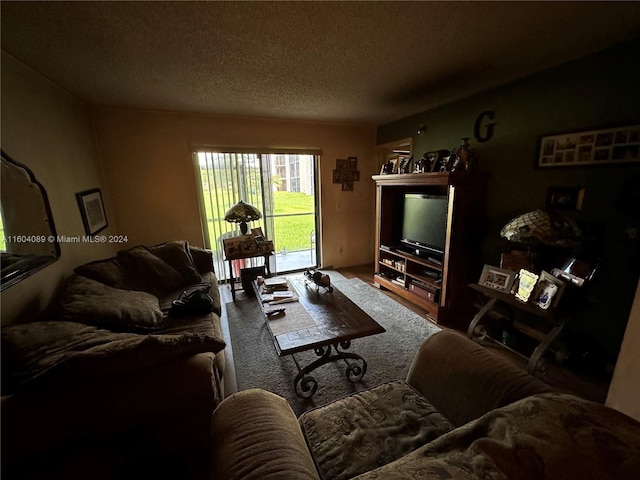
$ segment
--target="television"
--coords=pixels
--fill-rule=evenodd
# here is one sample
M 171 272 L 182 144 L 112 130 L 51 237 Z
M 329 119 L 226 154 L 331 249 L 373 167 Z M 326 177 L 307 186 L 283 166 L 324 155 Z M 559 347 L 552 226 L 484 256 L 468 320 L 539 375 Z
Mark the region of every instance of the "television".
M 402 224 L 401 243 L 411 248 L 411 252 L 421 256 L 433 254 L 444 254 L 447 225 L 448 207 L 448 199 L 446 195 L 438 195 L 406 193 L 404 197 L 404 204 Z

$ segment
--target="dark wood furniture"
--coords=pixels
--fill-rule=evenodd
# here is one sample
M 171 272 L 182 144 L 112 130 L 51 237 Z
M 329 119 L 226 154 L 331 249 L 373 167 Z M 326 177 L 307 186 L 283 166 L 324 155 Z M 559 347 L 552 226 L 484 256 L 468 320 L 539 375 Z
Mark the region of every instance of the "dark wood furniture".
M 551 307 L 546 311 L 533 304 L 521 302 L 513 294 L 500 292 L 474 283 L 469 285 L 471 289 L 481 293 L 487 300 L 470 322 L 467 332 L 468 336 L 479 343 L 489 340 L 519 356 L 528 360 L 527 372 L 537 375 L 543 374 L 546 370 L 546 363 L 543 357 L 545 353 L 562 332 L 565 324 L 565 318 L 560 310 Z M 535 326 L 531 326 L 511 321 L 511 326 L 529 337 L 538 341 L 537 345 L 529 357 L 492 337 L 485 326 L 480 323 L 483 319 L 490 317 L 491 313 L 497 310 L 501 306 L 521 310 L 537 317 L 538 322 Z
M 249 234 L 226 238 L 223 239 L 223 244 L 225 255 L 225 260 L 228 261 L 230 286 L 234 303 L 235 301 L 236 283 L 233 268 L 233 262 L 235 261 L 253 258 L 264 257 L 264 265 L 266 269 L 267 277 L 271 275 L 269 258 L 273 253 L 273 243 L 269 241 L 261 244 L 256 243 L 254 235 Z
M 456 327 L 466 327 L 473 313 L 472 295 L 468 287 L 469 283 L 478 279 L 482 269 L 481 254 L 481 243 L 484 221 L 484 203 L 487 175 L 480 173 L 461 173 L 439 172 L 410 174 L 376 175 L 372 177 L 376 184 L 376 243 L 374 285 L 391 291 L 426 310 L 428 316 L 432 321 Z M 401 237 L 404 197 L 405 193 L 416 193 L 446 195 L 448 199 L 448 211 L 444 254 L 436 262 L 413 254 L 402 248 Z
M 343 361 L 347 364 L 346 376 L 349 381 L 354 382 L 360 381 L 366 372 L 367 362 L 359 355 L 345 350 L 349 349 L 352 340 L 386 332 L 383 328 L 347 297 L 334 287 L 332 291 L 318 289 L 315 284 L 305 279 L 303 275 L 286 276 L 290 290 L 297 295 L 298 301 L 270 306 L 263 302 L 263 288 L 254 283 L 257 298 L 273 337 L 275 348 L 278 356 L 291 355 L 299 371 L 294 381 L 294 387 L 298 396 L 305 398 L 312 396 L 317 389 L 317 382 L 309 373 L 324 364 L 337 361 Z M 313 349 L 319 358 L 307 366 L 301 367 L 294 355 L 296 353 Z M 271 318 L 268 314 L 271 309 L 285 308 L 284 315 Z

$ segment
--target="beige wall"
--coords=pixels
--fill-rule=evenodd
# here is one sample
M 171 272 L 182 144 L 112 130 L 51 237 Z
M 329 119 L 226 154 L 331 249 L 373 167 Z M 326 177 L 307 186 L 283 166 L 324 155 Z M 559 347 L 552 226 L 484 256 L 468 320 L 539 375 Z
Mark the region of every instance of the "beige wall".
M 74 193 L 91 188 L 101 187 L 106 199 L 109 195 L 104 189 L 88 106 L 56 86 L 34 71 L 2 51 L 1 119 L 2 149 L 15 160 L 28 166 L 46 189 L 58 235 L 73 236 L 85 234 Z M 61 279 L 76 266 L 93 259 L 110 256 L 113 251 L 113 245 L 62 243 L 60 260 L 4 291 L 0 295 L 2 324 L 31 319 L 48 304 Z M 107 211 L 108 220 L 113 224 L 112 215 Z M 113 227 L 103 231 L 108 234 Z
M 6 53 L 2 51 L 2 148 L 13 158 L 29 167 L 47 191 L 58 236 L 85 235 L 75 196 L 77 192 L 97 187 L 102 189 L 109 226 L 102 234 L 128 235 L 128 243 L 122 244 L 61 243 L 61 256 L 58 261 L 0 294 L 2 324 L 32 319 L 48 304 L 63 278 L 76 266 L 92 260 L 111 256 L 118 250 L 138 244 L 151 244 L 181 237 L 196 245 L 203 245 L 191 152 L 194 146 L 270 147 L 321 149 L 324 153 L 320 161 L 321 237 L 324 265 L 336 267 L 366 263 L 373 261 L 374 185 L 370 178 L 375 171 L 372 153 L 376 127 L 231 118 L 119 109 L 95 109 L 92 116 L 88 106 Z M 331 183 L 336 158 L 358 157 L 361 180 L 355 183 L 353 192 L 341 192 L 340 185 Z
M 118 234 L 128 236 L 130 244 L 151 244 L 181 238 L 195 245 L 203 245 L 203 235 L 199 215 L 194 166 L 191 153 L 198 146 L 253 147 L 321 149 L 323 153 L 320 160 L 321 238 L 323 265 L 336 267 L 361 264 L 373 261 L 374 240 L 375 192 L 371 175 L 375 173 L 373 150 L 376 132 L 375 127 L 228 117 L 108 108 L 96 108 L 93 113 L 96 133 L 106 181 L 112 193 L 111 208 L 118 221 Z M 357 157 L 361 180 L 354 183 L 354 191 L 342 192 L 341 185 L 332 183 L 332 172 L 338 158 Z
M 606 401 L 606 405 L 615 408 L 640 421 L 640 363 L 637 358 L 640 350 L 640 281 L 637 287 L 634 301 L 616 365 Z

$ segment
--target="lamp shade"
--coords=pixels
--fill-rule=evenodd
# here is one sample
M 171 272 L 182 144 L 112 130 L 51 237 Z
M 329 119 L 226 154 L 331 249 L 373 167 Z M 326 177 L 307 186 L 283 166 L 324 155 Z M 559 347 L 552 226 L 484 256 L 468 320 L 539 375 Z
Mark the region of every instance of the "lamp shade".
M 582 232 L 575 222 L 567 218 L 557 214 L 538 209 L 518 216 L 508 222 L 501 230 L 500 235 L 510 241 L 532 246 L 540 245 L 564 247 L 571 247 L 579 245 L 582 241 Z
M 225 221 L 232 223 L 239 223 L 242 234 L 246 234 L 248 230 L 247 222 L 257 220 L 261 218 L 261 213 L 257 208 L 250 204 L 246 203 L 242 200 L 231 207 L 225 214 Z

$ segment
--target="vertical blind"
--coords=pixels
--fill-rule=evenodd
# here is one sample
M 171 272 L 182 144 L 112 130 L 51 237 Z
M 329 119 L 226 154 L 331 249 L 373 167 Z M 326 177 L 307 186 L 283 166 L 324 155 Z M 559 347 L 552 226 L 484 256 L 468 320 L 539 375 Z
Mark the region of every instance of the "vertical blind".
M 251 228 L 261 227 L 266 237 L 273 239 L 275 234 L 274 195 L 273 180 L 278 174 L 274 159 L 278 156 L 287 155 L 320 155 L 320 150 L 301 150 L 289 151 L 262 149 L 259 152 L 239 149 L 232 152 L 221 149 L 208 148 L 196 150 L 193 155 L 197 173 L 202 224 L 205 235 L 205 246 L 214 253 L 214 264 L 218 278 L 224 280 L 229 278 L 228 266 L 224 263 L 224 252 L 222 242 L 224 238 L 240 235 L 238 225 L 224 221 L 225 212 L 241 199 L 261 210 L 262 218 L 249 224 Z M 242 260 L 237 268 L 262 264 L 262 258 Z M 300 179 L 294 176 L 291 181 L 300 183 Z M 311 175 L 312 183 L 315 175 Z
M 197 151 L 194 155 L 199 175 L 201 214 L 205 236 L 205 247 L 213 251 L 216 274 L 221 280 L 228 279 L 228 271 L 224 263 L 224 253 L 222 243 L 223 238 L 240 235 L 239 227 L 235 224 L 226 222 L 224 218 L 226 211 L 241 199 L 257 207 L 261 212 L 265 212 L 261 175 L 261 155 L 254 153 L 228 153 L 208 151 Z M 260 226 L 267 235 L 262 219 L 251 223 L 251 227 L 255 228 Z

